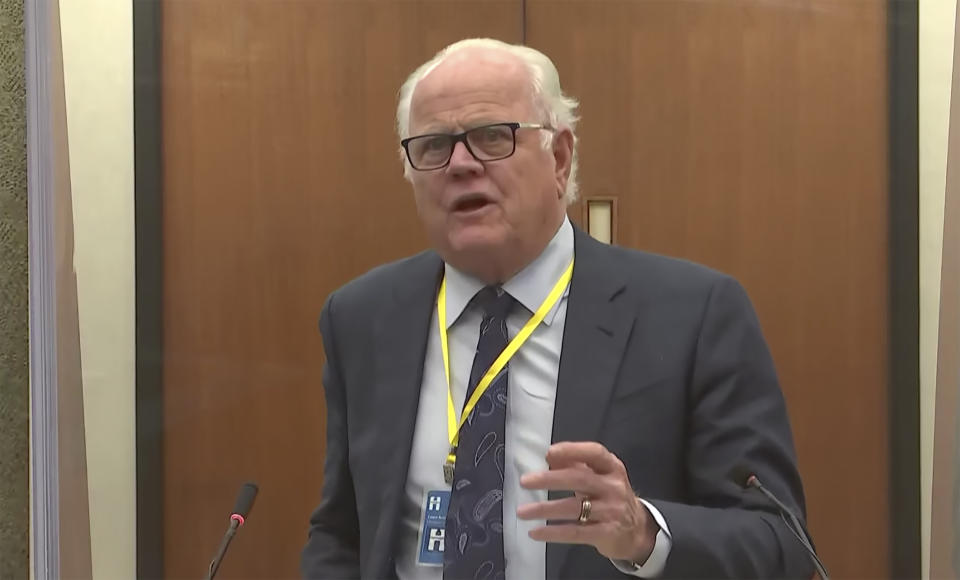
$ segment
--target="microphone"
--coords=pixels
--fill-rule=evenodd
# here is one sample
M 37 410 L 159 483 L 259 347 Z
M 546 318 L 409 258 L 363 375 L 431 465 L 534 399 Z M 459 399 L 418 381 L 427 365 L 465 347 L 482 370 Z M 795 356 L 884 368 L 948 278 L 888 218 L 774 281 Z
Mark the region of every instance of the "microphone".
M 256 483 L 248 482 L 241 487 L 236 499 L 234 507 L 230 517 L 230 523 L 221 543 L 217 553 L 211 562 L 208 571 L 207 580 L 213 579 L 224 557 L 228 547 L 239 527 L 243 525 L 247 516 L 253 505 L 256 496 L 258 492 L 258 487 Z
M 750 488 L 757 489 L 772 503 L 777 507 L 780 512 L 781 517 L 791 530 L 794 535 L 808 553 L 818 573 L 823 580 L 830 580 L 826 570 L 811 543 L 809 534 L 804 526 L 794 513 L 770 491 L 762 484 L 757 476 L 744 466 L 738 465 L 733 468 L 730 475 L 734 482 L 744 488 Z M 790 520 L 789 524 L 786 520 L 787 516 Z

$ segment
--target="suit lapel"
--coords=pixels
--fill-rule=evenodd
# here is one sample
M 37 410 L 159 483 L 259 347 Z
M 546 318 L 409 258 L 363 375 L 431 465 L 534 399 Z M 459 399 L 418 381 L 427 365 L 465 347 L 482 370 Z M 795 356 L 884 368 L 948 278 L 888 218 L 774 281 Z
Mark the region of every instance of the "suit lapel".
M 552 441 L 597 441 L 627 342 L 633 326 L 635 314 L 623 295 L 628 291 L 622 276 L 610 261 L 610 249 L 578 229 L 575 233 L 575 264 L 568 301 L 553 423 Z M 557 578 L 571 546 L 566 544 L 547 544 L 546 578 Z M 549 492 L 550 500 L 563 496 L 558 492 Z
M 372 362 L 375 366 L 374 396 L 378 398 L 375 432 L 384 481 L 381 512 L 371 552 L 377 560 L 368 569 L 375 577 L 391 577 L 395 575 L 393 556 L 396 544 L 400 499 L 405 487 L 419 402 L 426 348 L 436 295 L 442 270 L 442 261 L 434 252 L 428 252 L 416 258 L 394 287 L 393 300 L 388 303 L 378 318 Z
M 375 332 L 376 348 L 374 353 L 375 375 L 374 391 L 379 400 L 375 421 L 392 429 L 377 429 L 377 449 L 390 451 L 382 453 L 384 481 L 381 516 L 370 552 L 376 559 L 367 570 L 375 577 L 393 577 L 400 499 L 405 487 L 416 420 L 427 342 L 437 290 L 442 272 L 442 262 L 436 254 L 429 252 L 414 259 L 395 286 L 392 299 L 379 316 Z M 553 423 L 552 441 L 597 441 L 626 344 L 633 326 L 634 315 L 623 295 L 627 289 L 623 279 L 609 262 L 609 249 L 575 228 L 575 264 L 568 301 Z M 571 546 L 563 544 L 547 544 L 546 578 L 557 578 Z M 551 491 L 551 499 L 560 495 Z

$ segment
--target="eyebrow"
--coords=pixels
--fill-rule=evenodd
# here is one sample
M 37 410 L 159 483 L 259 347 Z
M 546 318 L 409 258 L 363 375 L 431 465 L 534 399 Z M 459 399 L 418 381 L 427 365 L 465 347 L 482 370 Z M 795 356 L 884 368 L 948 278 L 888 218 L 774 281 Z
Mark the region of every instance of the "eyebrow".
M 493 120 L 489 118 L 484 118 L 470 122 L 462 127 L 465 127 L 460 130 L 454 130 L 448 125 L 438 125 L 434 126 L 428 125 L 422 132 L 416 133 L 411 133 L 412 136 L 421 135 L 426 135 L 439 134 L 448 135 L 471 130 L 480 127 L 489 125 L 510 122 L 503 120 Z

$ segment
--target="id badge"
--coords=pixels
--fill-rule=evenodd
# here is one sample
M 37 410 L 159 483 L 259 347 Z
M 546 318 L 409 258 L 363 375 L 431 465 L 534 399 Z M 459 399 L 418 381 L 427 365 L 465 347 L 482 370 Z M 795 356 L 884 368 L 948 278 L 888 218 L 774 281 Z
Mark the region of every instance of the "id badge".
M 442 566 L 444 561 L 445 523 L 451 492 L 447 490 L 429 490 L 425 495 L 423 510 L 423 518 L 420 533 L 420 543 L 417 561 L 419 565 L 428 566 Z

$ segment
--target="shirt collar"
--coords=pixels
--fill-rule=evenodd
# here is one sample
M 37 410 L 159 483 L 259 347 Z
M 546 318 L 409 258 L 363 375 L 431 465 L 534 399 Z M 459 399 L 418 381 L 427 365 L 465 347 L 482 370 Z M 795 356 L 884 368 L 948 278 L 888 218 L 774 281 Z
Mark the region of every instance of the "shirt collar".
M 557 232 L 540 255 L 532 262 L 503 284 L 503 288 L 532 314 L 546 298 L 568 266 L 574 254 L 574 241 L 573 228 L 566 216 Z M 482 281 L 453 267 L 449 264 L 445 264 L 446 288 L 447 329 L 451 327 L 461 315 L 477 292 L 485 286 Z M 543 323 L 549 326 L 555 317 L 560 303 L 559 299 L 544 318 Z

